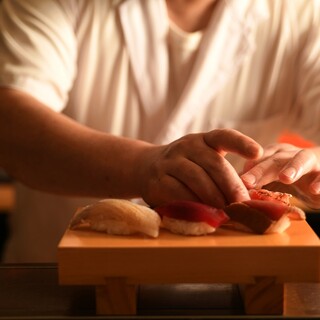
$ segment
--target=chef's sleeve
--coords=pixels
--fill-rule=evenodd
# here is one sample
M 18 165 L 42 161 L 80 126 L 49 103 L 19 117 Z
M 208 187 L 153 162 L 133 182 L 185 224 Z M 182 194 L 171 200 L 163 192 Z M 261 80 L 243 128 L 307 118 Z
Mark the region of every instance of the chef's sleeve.
M 64 108 L 68 98 L 68 93 L 71 89 L 76 72 L 77 50 L 77 45 L 74 28 L 77 19 L 72 6 L 73 1 L 32 0 L 2 0 L 0 7 L 0 86 L 15 88 L 29 94 L 54 110 L 58 112 Z
M 320 1 L 316 0 L 305 1 L 305 8 L 299 12 L 299 24 L 296 25 L 301 27 L 299 34 L 298 44 L 299 44 L 297 59 L 296 96 L 293 104 L 291 130 L 296 132 L 313 141 L 320 145 Z

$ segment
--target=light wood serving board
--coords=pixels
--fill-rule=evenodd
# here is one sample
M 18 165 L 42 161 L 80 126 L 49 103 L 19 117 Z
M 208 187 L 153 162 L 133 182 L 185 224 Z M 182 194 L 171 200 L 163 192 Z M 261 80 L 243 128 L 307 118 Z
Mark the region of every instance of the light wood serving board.
M 320 282 L 320 242 L 317 236 L 305 221 L 293 221 L 288 230 L 281 234 L 257 235 L 220 228 L 214 234 L 198 237 L 176 235 L 162 230 L 158 238 L 154 239 L 143 236 L 113 236 L 96 232 L 67 230 L 58 247 L 59 280 L 61 284 L 75 285 L 80 284 L 94 285 L 97 289 L 97 314 L 135 314 L 135 287 L 140 284 L 201 283 L 231 283 L 244 284 L 244 300 L 247 313 L 257 314 L 264 313 L 283 313 L 284 284 L 290 282 Z M 273 311 L 269 308 L 270 298 L 272 305 L 276 305 L 275 300 L 280 303 Z

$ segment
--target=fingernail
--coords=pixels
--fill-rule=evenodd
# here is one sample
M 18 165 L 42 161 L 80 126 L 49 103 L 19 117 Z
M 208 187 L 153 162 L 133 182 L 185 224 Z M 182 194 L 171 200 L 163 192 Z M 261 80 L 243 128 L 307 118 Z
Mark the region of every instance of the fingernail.
M 242 180 L 243 180 L 248 184 L 252 186 L 254 186 L 256 183 L 256 177 L 252 174 L 246 174 L 241 176 Z
M 311 186 L 312 189 L 315 194 L 320 194 L 320 182 L 314 182 L 316 183 L 312 183 Z
M 291 179 L 294 179 L 296 176 L 297 172 L 295 168 L 291 167 L 289 167 L 282 171 L 282 174 Z

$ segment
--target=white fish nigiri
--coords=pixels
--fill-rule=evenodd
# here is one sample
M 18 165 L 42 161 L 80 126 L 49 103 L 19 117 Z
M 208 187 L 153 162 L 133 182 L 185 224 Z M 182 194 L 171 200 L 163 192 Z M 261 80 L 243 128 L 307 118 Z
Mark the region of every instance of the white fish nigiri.
M 145 206 L 134 203 L 128 200 L 118 199 L 105 199 L 79 209 L 73 218 L 70 223 L 70 229 L 75 230 L 80 229 L 84 229 L 98 231 L 116 235 L 128 235 L 137 233 L 141 233 L 153 237 L 158 237 L 161 220 L 157 212 Z

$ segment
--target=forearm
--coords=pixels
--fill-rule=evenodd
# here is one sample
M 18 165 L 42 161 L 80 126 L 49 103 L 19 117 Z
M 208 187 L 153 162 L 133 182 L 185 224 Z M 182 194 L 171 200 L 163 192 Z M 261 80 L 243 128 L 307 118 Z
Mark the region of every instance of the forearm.
M 122 198 L 142 197 L 148 204 L 154 206 L 180 199 L 198 201 L 222 208 L 226 203 L 244 200 L 249 197 L 247 189 L 232 166 L 223 156 L 228 152 L 236 153 L 247 159 L 254 159 L 260 156 L 262 149 L 254 140 L 234 130 L 214 130 L 210 132 L 187 135 L 167 145 L 157 146 L 140 141 L 111 136 L 83 126 L 67 117 L 54 112 L 31 97 L 13 90 L 0 89 L 0 165 L 16 178 L 31 187 L 60 194 L 82 196 Z
M 93 130 L 81 125 L 62 115 L 54 112 L 29 96 L 14 90 L 0 89 L 0 164 L 12 175 L 17 179 L 34 188 L 56 193 L 81 196 L 112 197 L 134 197 L 139 196 L 136 161 L 144 150 L 152 146 L 144 142 L 116 137 Z

